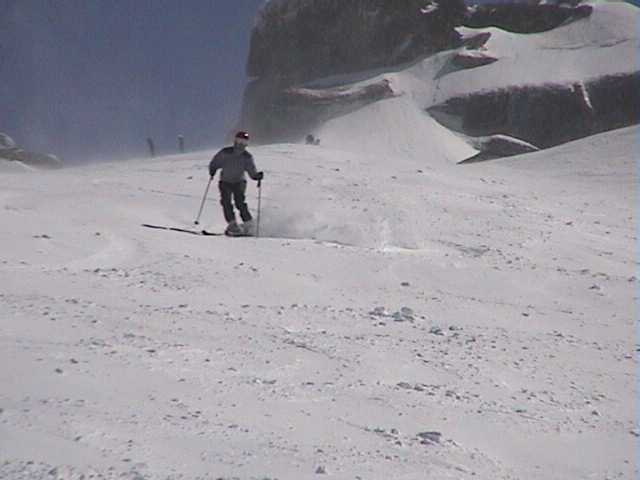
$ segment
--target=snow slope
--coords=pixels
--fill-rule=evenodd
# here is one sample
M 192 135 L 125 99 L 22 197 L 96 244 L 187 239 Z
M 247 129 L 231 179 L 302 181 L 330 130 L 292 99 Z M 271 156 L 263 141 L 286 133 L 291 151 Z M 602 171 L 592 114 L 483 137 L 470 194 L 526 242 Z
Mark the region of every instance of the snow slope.
M 142 228 L 141 222 L 188 227 L 194 219 L 206 182 L 206 165 L 212 152 L 44 172 L 6 173 L 0 176 L 0 461 L 0 478 L 257 479 L 500 479 L 635 478 L 638 429 L 635 423 L 635 313 L 636 175 L 633 152 L 640 130 L 633 128 L 611 132 L 534 154 L 464 167 L 432 162 L 413 151 L 391 157 L 323 146 L 275 145 L 251 149 L 266 174 L 262 198 L 262 239 L 207 237 Z M 224 228 L 215 192 L 211 193 L 202 222 L 213 231 Z M 256 207 L 256 186 L 250 186 L 249 202 Z
M 329 121 L 318 133 L 322 146 L 270 145 L 251 149 L 266 175 L 262 191 L 261 238 L 205 237 L 141 227 L 142 223 L 191 228 L 206 184 L 209 152 L 41 172 L 10 167 L 0 174 L 0 479 L 316 479 L 520 479 L 635 478 L 638 430 L 635 413 L 637 352 L 636 329 L 636 167 L 638 127 L 613 131 L 536 153 L 462 167 L 454 163 L 475 153 L 465 140 L 434 122 L 424 109 L 466 89 L 496 88 L 507 81 L 534 82 L 553 70 L 553 81 L 569 81 L 628 69 L 637 45 L 624 4 L 598 3 L 594 17 L 544 34 L 517 37 L 496 31 L 487 48 L 502 59 L 486 67 L 440 76 L 454 52 L 445 52 L 396 71 L 314 82 L 315 87 L 389 80 L 399 95 Z M 214 232 L 225 228 L 214 187 L 201 223 Z M 257 191 L 251 184 L 248 199 L 256 208 Z

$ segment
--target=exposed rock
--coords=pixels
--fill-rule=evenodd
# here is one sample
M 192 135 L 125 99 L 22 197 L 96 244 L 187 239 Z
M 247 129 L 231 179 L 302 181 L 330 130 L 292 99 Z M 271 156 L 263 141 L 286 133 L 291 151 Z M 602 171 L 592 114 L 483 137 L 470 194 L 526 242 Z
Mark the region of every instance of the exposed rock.
M 335 115 L 393 95 L 389 82 L 373 83 L 360 92 L 342 92 L 333 89 L 317 90 L 304 84 L 312 80 L 390 67 L 413 61 L 432 53 L 461 45 L 461 36 L 454 28 L 464 20 L 466 9 L 463 0 L 449 0 L 438 5 L 422 0 L 354 0 L 347 2 L 340 0 L 309 1 L 305 0 L 272 0 L 262 8 L 253 31 L 247 70 L 252 79 L 245 92 L 240 125 L 251 132 L 254 139 L 259 142 L 300 140 L 329 115 Z
M 482 52 L 472 51 L 464 51 L 457 54 L 453 57 L 452 62 L 456 67 L 463 69 L 476 68 L 496 62 L 498 59 Z
M 19 149 L 14 149 L 14 152 L 2 151 L 0 149 L 0 156 L 9 160 L 19 161 L 27 165 L 40 168 L 62 168 L 62 162 L 57 156 L 49 154 L 42 154 L 34 152 L 29 152 Z
M 483 91 L 460 97 L 454 97 L 441 104 L 429 108 L 429 112 L 443 125 L 471 136 L 487 136 L 502 134 L 517 138 L 541 148 L 546 148 L 604 131 L 636 124 L 640 116 L 640 72 L 602 77 L 587 83 L 516 86 L 490 91 Z
M 62 163 L 60 159 L 54 155 L 26 151 L 16 145 L 12 138 L 3 133 L 0 133 L 0 160 L 13 161 L 17 161 L 29 166 L 41 168 L 58 168 L 62 167 Z
M 404 322 L 406 321 L 411 322 L 415 321 L 414 312 L 411 308 L 407 307 L 402 307 L 401 310 L 393 313 L 392 318 L 397 322 Z
M 417 437 L 421 439 L 421 443 L 424 444 L 431 445 L 440 443 L 442 436 L 441 432 L 433 431 L 422 432 L 417 434 Z
M 441 327 L 435 326 L 434 326 L 430 328 L 429 333 L 435 335 L 440 336 L 444 336 L 445 334 Z
M 388 80 L 384 79 L 376 83 L 371 84 L 358 88 L 343 88 L 339 87 L 331 89 L 291 88 L 287 89 L 284 93 L 287 104 L 292 107 L 299 106 L 310 106 L 319 108 L 342 109 L 347 109 L 352 105 L 360 106 L 386 98 L 392 97 L 394 93 Z
M 16 145 L 13 139 L 7 135 L 3 133 L 0 133 L 0 149 L 8 149 L 16 147 Z
M 459 44 L 460 37 L 454 28 L 464 20 L 466 9 L 462 0 L 449 0 L 437 9 L 425 9 L 425 4 L 432 3 L 424 0 L 352 0 L 348 2 L 341 0 L 325 0 L 321 2 L 304 0 L 280 0 L 268 2 L 259 13 L 257 21 L 252 33 L 248 67 L 248 76 L 262 78 L 272 76 L 287 77 L 293 85 L 317 78 L 389 66 L 414 60 L 426 54 Z
M 384 307 L 382 306 L 378 306 L 373 309 L 373 310 L 369 312 L 369 315 L 376 317 L 388 317 L 391 315 L 388 310 Z
M 341 87 L 322 89 L 291 87 L 272 93 L 271 106 L 272 110 L 269 116 L 260 116 L 259 123 L 254 122 L 252 128 L 253 136 L 257 135 L 256 128 L 268 136 L 291 141 L 304 137 L 307 132 L 314 129 L 323 122 L 331 118 L 349 113 L 366 105 L 395 95 L 389 81 L 383 80 L 358 88 L 341 88 Z
M 464 36 L 461 41 L 463 46 L 470 50 L 479 49 L 485 46 L 491 37 L 491 32 L 482 32 L 472 35 Z
M 571 2 L 564 2 L 555 5 L 548 2 L 542 4 L 513 2 L 478 5 L 471 9 L 464 25 L 475 28 L 497 27 L 515 33 L 536 33 L 551 30 L 567 22 L 573 21 L 590 16 L 594 9 L 589 5 L 578 5 L 580 0 L 575 0 Z
M 476 149 L 480 151 L 478 154 L 459 163 L 460 164 L 473 163 L 481 161 L 517 155 L 538 151 L 539 148 L 527 142 L 505 135 L 491 135 L 493 136 L 473 138 L 471 142 Z

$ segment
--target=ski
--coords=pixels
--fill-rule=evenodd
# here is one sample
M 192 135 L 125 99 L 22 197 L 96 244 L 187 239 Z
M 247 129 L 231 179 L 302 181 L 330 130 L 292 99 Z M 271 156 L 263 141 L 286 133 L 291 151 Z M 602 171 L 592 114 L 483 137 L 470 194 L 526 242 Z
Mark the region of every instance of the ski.
M 255 237 L 255 235 L 246 233 L 224 233 L 225 236 L 232 237 Z
M 204 230 L 194 230 L 177 227 L 172 227 L 159 225 L 147 224 L 142 224 L 143 227 L 162 230 L 178 232 L 184 233 L 188 233 L 193 235 L 206 236 L 223 236 L 223 233 L 211 232 Z
M 178 232 L 201 236 L 216 236 L 239 237 L 256 237 L 252 234 L 246 234 L 242 233 L 236 234 L 213 232 L 205 230 L 195 230 L 177 227 L 164 226 L 160 225 L 148 224 L 142 224 L 141 226 L 148 228 L 162 230 Z

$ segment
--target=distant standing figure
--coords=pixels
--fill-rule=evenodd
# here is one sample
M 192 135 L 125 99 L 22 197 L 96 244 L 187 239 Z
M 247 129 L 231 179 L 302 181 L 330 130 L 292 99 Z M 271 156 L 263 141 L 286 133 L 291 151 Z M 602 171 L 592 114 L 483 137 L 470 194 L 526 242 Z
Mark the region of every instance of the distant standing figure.
M 155 156 L 155 146 L 152 138 L 148 137 L 150 138 L 147 138 L 147 142 L 150 154 L 150 155 L 153 159 Z
M 249 134 L 244 131 L 239 131 L 235 136 L 233 146 L 223 148 L 214 156 L 209 165 L 209 175 L 213 178 L 218 170 L 221 170 L 219 185 L 220 199 L 225 219 L 228 224 L 225 233 L 229 235 L 240 235 L 251 234 L 253 230 L 253 222 L 245 198 L 247 184 L 245 171 L 252 180 L 261 181 L 264 177 L 264 173 L 257 171 L 252 155 L 246 149 L 249 143 Z M 237 223 L 232 199 L 240 213 L 243 223 L 240 227 Z

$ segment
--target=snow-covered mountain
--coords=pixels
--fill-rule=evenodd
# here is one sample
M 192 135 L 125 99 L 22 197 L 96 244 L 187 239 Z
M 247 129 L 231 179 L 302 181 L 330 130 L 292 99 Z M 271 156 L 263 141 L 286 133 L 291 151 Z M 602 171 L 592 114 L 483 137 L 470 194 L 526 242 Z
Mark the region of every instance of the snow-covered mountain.
M 424 23 L 429 15 L 394 4 L 395 22 L 379 35 L 385 48 L 363 41 L 374 37 L 385 15 L 375 8 L 354 12 L 369 20 L 356 24 L 334 23 L 335 34 L 323 39 L 308 26 L 319 13 L 307 4 L 290 0 L 288 15 L 257 25 L 248 70 L 255 79 L 247 88 L 241 123 L 263 141 L 298 140 L 312 132 L 333 147 L 349 142 L 360 145 L 374 144 L 378 152 L 393 152 L 413 141 L 437 160 L 460 161 L 468 159 L 469 148 L 433 152 L 433 135 L 440 135 L 434 119 L 450 131 L 481 138 L 497 134 L 513 137 L 515 146 L 524 141 L 534 148 L 544 148 L 603 131 L 635 124 L 640 116 L 640 74 L 633 60 L 639 49 L 637 30 L 640 8 L 621 2 L 595 2 L 574 7 L 551 7 L 563 12 L 564 24 L 540 33 L 514 33 L 494 27 L 477 29 L 449 26 L 432 35 L 418 34 L 429 30 Z M 493 143 L 480 140 L 466 141 L 460 140 L 475 147 Z M 267 3 L 263 17 L 276 14 Z M 385 137 L 383 143 L 372 137 L 372 130 Z M 280 46 L 285 40 L 291 44 L 293 51 Z M 393 52 L 403 52 L 404 57 L 394 57 Z M 352 54 L 338 54 L 342 49 Z M 411 15 L 421 21 L 410 21 Z
M 251 181 L 247 198 L 256 218 L 260 201 L 260 238 L 229 238 L 150 228 L 141 224 L 192 229 L 208 179 L 207 165 L 215 151 L 45 170 L 17 169 L 17 162 L 0 162 L 0 447 L 0 479 L 216 480 L 422 479 L 491 480 L 631 479 L 638 476 L 637 373 L 637 184 L 638 125 L 607 131 L 531 153 L 460 167 L 457 162 L 477 155 L 477 147 L 536 149 L 506 136 L 472 139 L 454 130 L 451 109 L 481 91 L 498 92 L 530 84 L 570 85 L 596 109 L 616 96 L 595 94 L 592 79 L 626 76 L 637 40 L 624 28 L 637 11 L 623 4 L 597 3 L 592 16 L 544 33 L 522 36 L 498 30 L 458 30 L 467 49 L 448 49 L 407 64 L 310 80 L 289 93 L 299 102 L 310 102 L 323 112 L 314 130 L 321 144 L 279 143 L 249 147 L 265 177 L 260 192 Z M 210 189 L 200 221 L 207 230 L 220 233 L 225 226 L 215 187 Z M 472 62 L 498 59 L 474 69 L 454 69 L 458 62 Z

